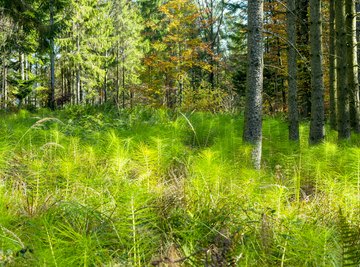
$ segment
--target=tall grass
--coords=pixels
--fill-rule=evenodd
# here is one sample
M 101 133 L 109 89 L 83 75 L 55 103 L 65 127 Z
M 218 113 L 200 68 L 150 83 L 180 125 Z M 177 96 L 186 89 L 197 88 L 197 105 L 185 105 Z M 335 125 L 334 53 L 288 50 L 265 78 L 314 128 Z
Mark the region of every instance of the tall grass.
M 43 110 L 36 114 L 23 111 L 16 114 L 4 114 L 0 121 L 0 265 L 19 266 L 167 266 L 298 266 L 341 266 L 345 257 L 355 256 L 343 254 L 344 248 L 350 241 L 342 234 L 350 229 L 355 234 L 359 224 L 360 162 L 359 137 L 355 136 L 347 143 L 336 144 L 336 133 L 330 132 L 324 143 L 310 148 L 307 141 L 308 128 L 306 124 L 301 125 L 301 141 L 297 144 L 287 141 L 287 125 L 281 118 L 265 118 L 264 127 L 263 170 L 252 171 L 250 149 L 241 142 L 242 117 L 236 114 L 180 113 L 140 108 L 129 111 L 84 106 L 67 108 L 54 113 Z

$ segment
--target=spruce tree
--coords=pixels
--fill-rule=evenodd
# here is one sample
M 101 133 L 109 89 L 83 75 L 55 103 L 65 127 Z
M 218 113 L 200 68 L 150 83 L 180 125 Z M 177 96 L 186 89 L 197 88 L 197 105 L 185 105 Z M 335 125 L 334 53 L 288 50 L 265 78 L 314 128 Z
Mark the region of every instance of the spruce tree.
M 346 76 L 347 76 L 346 49 L 346 28 L 344 27 L 345 23 L 345 0 L 335 0 L 335 13 L 336 21 L 335 25 L 336 33 L 336 58 L 337 62 L 336 66 L 337 74 L 337 99 L 338 121 L 338 135 L 339 139 L 346 139 L 350 138 L 351 130 L 350 124 L 349 103 L 349 91 L 347 87 Z
M 248 62 L 249 62 L 247 78 L 247 85 L 245 109 L 243 138 L 244 142 L 249 143 L 252 147 L 252 161 L 255 169 L 260 169 L 261 165 L 262 143 L 262 99 L 263 77 L 263 69 L 264 65 L 263 60 L 263 38 L 262 34 L 263 28 L 263 0 L 254 0 L 248 2 Z
M 288 47 L 288 83 L 289 87 L 288 98 L 288 109 L 289 131 L 289 139 L 295 141 L 299 140 L 299 124 L 298 115 L 297 92 L 297 65 L 296 36 L 296 4 L 295 0 L 288 0 L 287 5 L 288 10 L 287 13 L 287 17 Z
M 335 35 L 335 0 L 330 0 L 330 7 L 329 5 L 330 16 L 329 21 L 330 19 L 329 26 L 329 92 L 330 104 L 329 102 L 330 108 L 330 125 L 333 130 L 336 130 L 337 122 L 336 101 L 336 59 L 335 40 L 336 42 Z
M 347 85 L 349 92 L 349 103 L 350 121 L 352 127 L 356 133 L 360 133 L 360 104 L 359 93 L 358 70 L 357 53 L 356 30 L 356 23 L 355 0 L 345 0 L 346 10 L 346 44 L 347 51 L 346 55 L 347 67 Z
M 321 9 L 321 0 L 310 0 L 310 40 L 311 44 L 310 48 L 311 54 L 311 120 L 310 127 L 309 144 L 316 144 L 320 142 L 324 139 L 325 135 L 324 100 L 324 83 L 323 79 L 322 58 L 322 34 Z

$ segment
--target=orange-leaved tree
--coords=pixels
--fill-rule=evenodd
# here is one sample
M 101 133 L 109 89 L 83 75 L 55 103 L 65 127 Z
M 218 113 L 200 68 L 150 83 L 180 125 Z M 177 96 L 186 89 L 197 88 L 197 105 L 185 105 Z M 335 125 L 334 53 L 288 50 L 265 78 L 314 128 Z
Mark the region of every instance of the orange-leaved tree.
M 142 76 L 147 85 L 143 93 L 152 102 L 156 105 L 163 105 L 172 108 L 179 106 L 183 103 L 184 91 L 194 89 L 201 83 L 202 75 L 210 70 L 210 65 L 205 61 L 201 57 L 209 52 L 208 44 L 204 43 L 199 36 L 200 25 L 199 20 L 200 15 L 199 10 L 195 3 L 191 0 L 172 0 L 160 6 L 161 19 L 157 22 L 151 22 L 150 25 L 153 31 L 159 34 L 158 38 L 151 41 L 151 48 L 144 60 L 146 69 Z

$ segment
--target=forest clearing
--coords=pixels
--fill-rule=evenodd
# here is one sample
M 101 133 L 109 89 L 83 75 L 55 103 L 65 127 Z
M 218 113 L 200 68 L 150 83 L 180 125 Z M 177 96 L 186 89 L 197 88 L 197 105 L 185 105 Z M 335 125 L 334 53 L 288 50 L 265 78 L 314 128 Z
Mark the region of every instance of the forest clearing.
M 53 266 L 57 267 L 98 266 L 171 267 L 280 266 L 360 266 L 360 105 L 359 78 L 360 2 L 352 0 L 21 0 L 0 0 L 0 267 Z
M 162 110 L 138 109 L 131 112 L 97 109 L 93 107 L 74 107 L 53 113 L 46 112 L 34 114 L 24 111 L 17 114 L 3 115 L 1 119 L 1 152 L 0 219 L 1 263 L 6 266 L 164 266 L 178 260 L 176 266 L 341 266 L 345 257 L 354 262 L 359 249 L 358 235 L 360 178 L 360 138 L 356 136 L 341 144 L 337 143 L 336 131 L 329 132 L 324 143 L 315 147 L 310 147 L 306 138 L 301 138 L 299 144 L 287 140 L 287 125 L 283 119 L 268 117 L 264 120 L 264 166 L 260 172 L 252 168 L 250 148 L 241 139 L 242 115 L 200 113 L 182 114 Z M 300 129 L 301 136 L 307 136 L 308 126 L 301 124 Z

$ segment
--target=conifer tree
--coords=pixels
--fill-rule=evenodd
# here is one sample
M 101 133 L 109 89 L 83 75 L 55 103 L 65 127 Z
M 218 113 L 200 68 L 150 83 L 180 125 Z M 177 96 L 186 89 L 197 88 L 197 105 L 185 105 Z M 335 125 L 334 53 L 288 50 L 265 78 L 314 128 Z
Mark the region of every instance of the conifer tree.
M 302 55 L 298 57 L 298 86 L 299 104 L 300 114 L 302 118 L 307 118 L 310 116 L 311 104 L 311 77 L 310 70 L 309 35 L 309 16 L 308 12 L 309 6 L 309 0 L 297 0 L 297 47 L 300 55 Z
M 335 52 L 336 54 L 335 47 L 335 0 L 329 0 L 330 4 L 329 8 L 330 14 L 329 21 L 330 19 L 329 26 L 329 83 L 330 113 L 330 125 L 333 130 L 336 130 L 337 121 L 336 104 L 336 100 L 335 102 L 336 96 L 336 57 Z
M 355 0 L 345 0 L 346 9 L 346 21 L 346 44 L 347 51 L 346 55 L 347 67 L 347 85 L 349 92 L 349 108 L 351 125 L 356 133 L 360 133 L 360 104 L 359 93 L 358 70 L 357 53 L 356 30 L 356 23 Z
M 111 76 L 110 77 L 113 81 L 112 83 L 115 87 L 115 98 L 117 103 L 120 103 L 120 99 L 121 97 L 122 107 L 125 108 L 126 98 L 130 97 L 130 105 L 132 105 L 134 90 L 132 87 L 140 83 L 140 72 L 144 69 L 141 63 L 145 50 L 145 41 L 141 34 L 144 28 L 142 24 L 143 22 L 137 6 L 131 2 L 124 0 L 112 0 L 111 16 L 113 27 L 113 37 L 111 50 L 114 58 L 115 58 L 114 64 L 112 64 Z
M 248 2 L 248 63 L 249 61 L 247 80 L 247 86 L 245 110 L 244 125 L 243 140 L 252 146 L 252 161 L 255 169 L 260 169 L 261 165 L 262 143 L 262 99 L 263 77 L 263 39 L 262 35 L 263 27 L 263 0 L 254 0 Z
M 110 7 L 110 3 L 96 0 L 81 0 L 72 2 L 69 12 L 73 12 L 72 20 L 67 22 L 68 30 L 59 38 L 58 43 L 60 47 L 62 56 L 60 64 L 70 70 L 69 72 L 74 73 L 73 85 L 71 86 L 73 90 L 72 95 L 75 97 L 74 102 L 79 104 L 85 101 L 94 101 L 98 102 L 103 96 L 102 90 L 106 73 L 104 69 L 104 65 L 107 61 L 109 56 L 106 52 L 110 49 L 112 42 L 111 35 L 113 31 L 112 25 L 109 14 Z
M 320 142 L 324 139 L 325 135 L 324 100 L 324 84 L 323 80 L 322 57 L 322 32 L 321 25 L 322 27 L 321 16 L 321 0 L 310 0 L 310 38 L 311 46 L 310 48 L 311 54 L 311 117 L 309 143 L 316 144 Z
M 350 138 L 351 130 L 350 124 L 349 103 L 349 91 L 347 87 L 346 77 L 347 73 L 346 54 L 346 28 L 344 27 L 345 23 L 345 0 L 335 0 L 335 14 L 336 44 L 336 58 L 337 62 L 336 66 L 337 74 L 337 99 L 338 121 L 338 135 L 339 139 L 345 139 Z
M 296 141 L 299 139 L 299 125 L 298 116 L 297 93 L 297 66 L 296 62 L 297 58 L 296 43 L 296 4 L 295 0 L 288 0 L 287 5 L 287 19 L 288 23 L 287 27 L 288 37 L 288 83 L 289 87 L 288 98 L 288 109 L 289 131 L 289 139 Z

